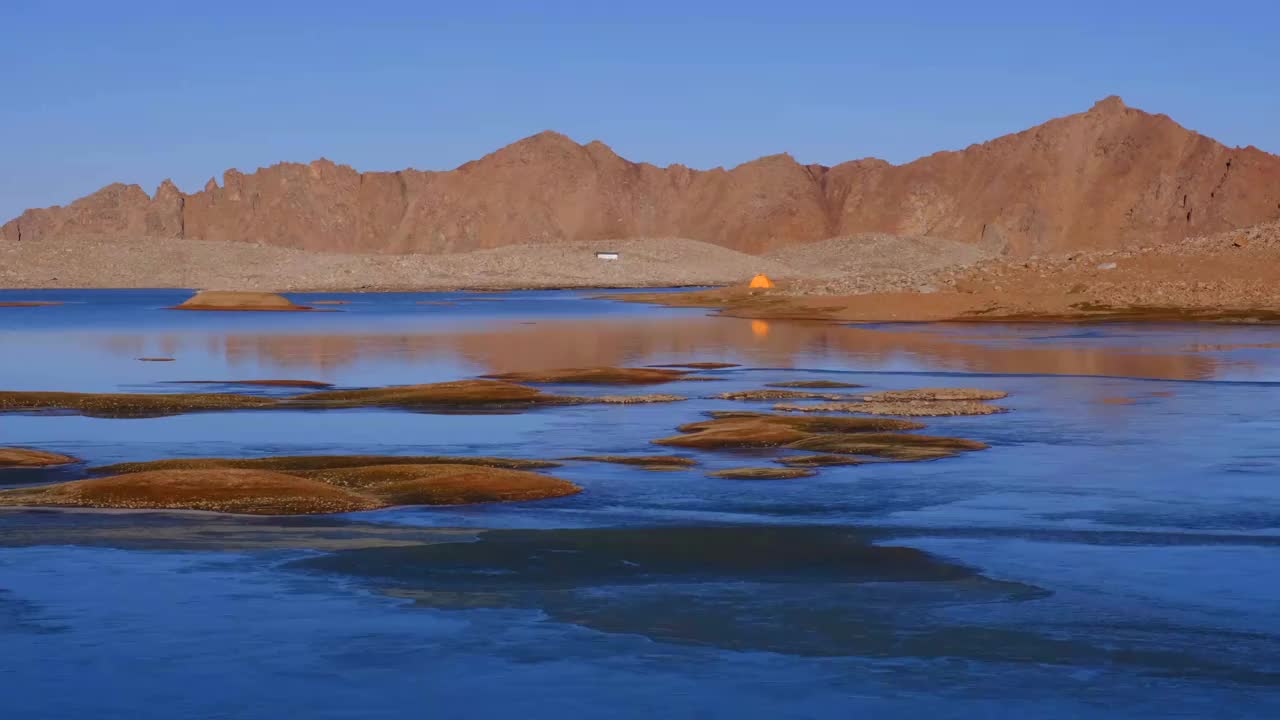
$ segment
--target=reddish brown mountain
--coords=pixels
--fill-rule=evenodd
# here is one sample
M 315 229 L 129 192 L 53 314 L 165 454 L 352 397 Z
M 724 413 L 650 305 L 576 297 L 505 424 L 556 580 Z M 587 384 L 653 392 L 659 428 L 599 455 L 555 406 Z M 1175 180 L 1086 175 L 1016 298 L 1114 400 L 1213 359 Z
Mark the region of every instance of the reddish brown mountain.
M 599 141 L 584 145 L 547 131 L 448 172 L 361 172 L 323 159 L 307 165 L 283 163 L 248 174 L 228 170 L 220 187 L 212 179 L 200 193 L 184 194 L 167 180 L 151 198 L 137 185 L 113 184 L 66 207 L 31 210 L 0 228 L 0 238 L 33 243 L 46 239 L 180 238 L 260 242 L 314 250 L 403 253 L 464 251 L 512 244 L 637 237 L 687 237 L 757 254 L 796 243 L 867 232 L 940 237 L 1006 248 L 1015 255 L 1081 248 L 1131 246 L 1166 242 L 1280 218 L 1280 158 L 1253 148 L 1233 149 L 1179 126 L 1169 118 L 1132 109 L 1113 96 L 1087 111 L 960 151 L 938 153 L 898 167 L 872 158 L 829 167 L 799 164 L 788 155 L 769 156 L 728 170 L 695 171 L 677 164 L 666 168 L 624 160 Z

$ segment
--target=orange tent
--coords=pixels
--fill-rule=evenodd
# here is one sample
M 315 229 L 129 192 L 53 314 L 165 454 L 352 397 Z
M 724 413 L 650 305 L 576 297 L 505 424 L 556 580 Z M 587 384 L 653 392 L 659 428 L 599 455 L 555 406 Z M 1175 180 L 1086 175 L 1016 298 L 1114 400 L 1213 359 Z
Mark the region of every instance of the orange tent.
M 756 274 L 749 283 L 749 288 L 771 288 L 775 287 L 773 282 L 764 274 Z

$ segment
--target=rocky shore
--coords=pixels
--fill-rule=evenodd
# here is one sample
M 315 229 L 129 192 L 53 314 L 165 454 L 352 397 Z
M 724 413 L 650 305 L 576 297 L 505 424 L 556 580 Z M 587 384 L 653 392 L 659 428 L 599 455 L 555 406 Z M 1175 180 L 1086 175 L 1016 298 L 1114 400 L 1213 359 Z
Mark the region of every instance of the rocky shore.
M 857 322 L 913 321 L 1066 321 L 1087 320 L 1280 322 L 1280 225 L 1279 221 L 1176 242 L 1117 250 L 1073 251 L 1016 259 L 982 247 L 936 239 L 869 235 L 827 240 L 759 257 L 692 240 L 660 239 L 514 246 L 454 255 L 372 255 L 321 253 L 250 244 L 195 241 L 153 242 L 103 241 L 0 243 L 0 288 L 190 287 L 247 292 L 316 291 L 426 291 L 481 289 L 715 287 L 686 293 L 628 294 L 617 299 L 716 309 L 726 315 L 758 319 L 803 319 Z M 759 272 L 774 279 L 774 289 L 748 289 L 745 282 Z M 32 313 L 45 303 L 10 302 Z M 605 248 L 619 256 L 615 261 L 596 258 Z
M 1280 221 L 1169 244 L 1120 250 L 1061 253 L 1018 260 L 992 256 L 964 266 L 944 266 L 929 270 L 901 270 L 832 277 L 788 277 L 769 290 L 752 290 L 741 285 L 688 293 L 630 294 L 617 299 L 677 306 L 714 308 L 724 315 L 757 319 L 796 319 L 852 322 L 991 321 L 1192 321 L 1254 323 L 1280 323 Z

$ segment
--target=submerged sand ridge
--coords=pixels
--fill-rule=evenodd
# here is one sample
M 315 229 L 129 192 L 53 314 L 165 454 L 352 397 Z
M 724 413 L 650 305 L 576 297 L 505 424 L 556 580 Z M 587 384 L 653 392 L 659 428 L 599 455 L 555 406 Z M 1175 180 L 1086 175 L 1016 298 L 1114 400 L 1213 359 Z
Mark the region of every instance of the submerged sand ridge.
M 736 391 L 722 393 L 714 396 L 716 399 L 750 401 L 785 400 L 816 399 L 835 401 L 849 399 L 849 396 L 836 393 L 824 393 L 805 390 L 771 389 Z
M 1006 412 L 1005 408 L 989 404 L 985 401 L 1005 398 L 1008 394 L 1002 391 L 970 388 L 922 388 L 918 389 L 876 392 L 851 400 L 812 404 L 780 403 L 773 406 L 774 411 L 811 412 L 832 412 L 911 417 L 934 417 L 988 415 Z
M 800 467 L 777 468 L 763 467 L 746 467 L 722 470 L 708 473 L 709 477 L 725 479 L 746 480 L 778 480 L 810 477 L 816 474 L 814 471 Z
M 308 380 L 282 379 L 262 379 L 258 380 L 203 380 L 181 381 L 170 381 L 174 384 L 226 385 L 258 386 L 263 387 L 310 388 L 327 388 L 332 387 L 332 383 Z
M 91 470 L 99 477 L 40 487 L 0 491 L 0 505 L 145 509 L 187 509 L 250 514 L 300 514 L 352 512 L 401 505 L 437 505 L 541 499 L 580 492 L 578 485 L 529 471 L 557 466 L 557 462 L 487 457 L 324 455 L 257 458 L 187 458 L 116 464 Z M 741 479 L 779 479 L 812 476 L 814 467 L 861 463 L 832 458 L 840 455 L 865 456 L 898 461 L 931 460 L 988 447 L 973 440 L 909 434 L 925 426 L 909 420 L 713 411 L 710 419 L 679 426 L 680 435 L 653 441 L 657 444 L 696 449 L 777 448 L 821 453 L 777 461 L 789 467 L 740 468 L 710 472 L 711 477 Z M 600 400 L 551 395 L 530 386 L 490 379 L 359 390 L 325 390 L 281 398 L 225 394 L 111 394 L 18 392 L 0 393 L 0 410 L 63 410 L 99 417 L 155 417 L 201 410 L 293 408 L 314 410 L 366 407 L 407 410 L 585 404 Z M 527 376 L 552 382 L 645 383 L 684 380 L 689 370 L 646 368 L 590 368 L 545 372 Z M 986 390 L 928 388 L 911 391 L 887 391 L 866 396 L 866 402 L 955 404 L 958 398 L 997 398 L 1005 394 Z M 665 455 L 581 455 L 567 459 L 628 465 L 650 470 L 677 471 L 698 464 L 692 457 Z M 38 467 L 76 462 L 72 457 L 19 448 L 2 448 L 0 466 Z M 771 389 L 745 398 L 826 397 L 825 393 Z
M 667 455 L 591 455 L 563 458 L 566 460 L 627 465 L 653 471 L 678 471 L 687 469 L 698 464 L 697 460 L 683 456 Z
M 483 457 L 423 456 L 319 456 L 252 458 L 186 458 L 115 464 L 91 469 L 99 477 L 40 487 L 0 491 L 0 506 L 28 506 L 196 510 L 248 514 L 303 514 L 355 512 L 399 505 L 440 505 L 533 500 L 576 494 L 581 487 L 531 470 L 556 467 L 552 461 Z M 654 441 L 658 444 L 698 449 L 771 448 L 817 451 L 823 454 L 776 460 L 789 467 L 738 468 L 711 472 L 710 477 L 734 479 L 784 479 L 811 476 L 815 467 L 862 463 L 854 457 L 843 461 L 840 456 L 868 456 L 897 461 L 931 460 L 988 447 L 972 440 L 909 434 L 924 425 L 907 420 L 813 416 L 788 416 L 746 412 L 714 412 L 711 419 L 679 426 L 682 435 Z M 566 459 L 629 465 L 649 470 L 676 471 L 698 464 L 694 458 L 669 455 L 589 455 Z M 74 458 L 21 449 L 2 449 L 0 463 L 54 464 Z
M 546 384 L 583 384 L 636 385 L 659 384 L 688 379 L 691 371 L 671 368 L 638 368 L 592 367 L 533 371 L 511 372 L 484 376 L 485 377 L 508 382 Z
M 786 456 L 779 458 L 774 462 L 791 467 L 812 468 L 861 464 L 868 461 L 861 458 L 845 455 L 818 454 L 812 455 Z
M 863 455 L 901 461 L 931 460 L 952 457 L 961 453 L 989 449 L 988 445 L 978 441 L 959 438 L 893 433 L 877 433 L 855 434 L 828 433 L 820 434 L 791 443 L 788 447 L 797 450 L 815 451 L 821 453 Z
M 194 412 L 239 410 L 270 407 L 278 403 L 275 399 L 258 396 L 212 393 L 153 394 L 131 393 L 86 393 L 31 391 L 0 391 L 0 412 L 58 412 L 102 418 L 154 418 Z
M 0 447 L 0 469 L 13 468 L 33 468 L 57 466 L 80 462 L 77 458 L 68 455 L 29 448 L 11 447 Z
M 903 402 L 914 401 L 935 402 L 958 401 L 980 401 L 997 400 L 1009 397 L 1007 392 L 994 390 L 971 388 L 920 388 L 918 389 L 881 391 L 865 395 L 862 399 L 868 402 Z
M 816 389 L 848 389 L 862 387 L 861 385 L 838 381 L 822 380 L 801 380 L 799 381 L 790 381 L 770 383 L 766 386 L 773 388 Z
M 828 413 L 832 412 L 907 417 L 937 417 L 991 415 L 1005 412 L 1004 408 L 977 401 L 933 401 L 908 400 L 892 402 L 869 401 L 849 402 L 831 402 L 812 404 L 788 403 L 774 404 L 773 409 L 780 412 L 815 412 Z
M 712 412 L 712 419 L 683 425 L 678 428 L 682 435 L 654 440 L 655 444 L 678 447 L 705 449 L 778 448 L 809 451 L 827 455 L 844 455 L 866 456 L 898 461 L 932 460 L 989 448 L 985 443 L 968 439 L 921 435 L 905 432 L 925 428 L 923 424 L 907 420 L 818 416 L 797 416 L 742 412 Z
M 188 458 L 122 463 L 92 468 L 91 472 L 98 474 L 119 475 L 142 472 L 177 470 L 230 469 L 267 470 L 290 473 L 298 473 L 368 466 L 386 466 L 398 464 L 419 465 L 450 464 L 525 470 L 556 468 L 560 463 L 543 460 L 518 459 L 481 456 L 445 456 L 325 455 L 302 455 L 298 456 L 278 456 L 262 458 Z
M 654 365 L 649 367 L 706 370 L 726 369 L 740 367 L 738 363 L 720 362 L 688 362 L 686 363 L 676 363 L 661 365 Z
M 712 419 L 685 424 L 676 428 L 683 434 L 655 440 L 654 444 L 701 449 L 782 447 L 826 432 L 852 433 L 914 430 L 924 428 L 923 424 L 905 420 L 775 415 L 750 412 L 711 412 Z
M 471 407 L 512 408 L 542 405 L 571 404 L 582 402 L 579 398 L 549 394 L 535 388 L 504 381 L 481 379 L 427 384 L 353 390 L 329 390 L 302 395 L 283 401 L 282 405 L 297 409 L 308 408 L 324 409 L 331 408 L 387 407 L 406 409 L 453 408 Z
M 662 394 L 638 395 L 611 395 L 594 398 L 552 394 L 529 386 L 500 380 L 476 379 L 427 384 L 346 390 L 323 390 L 285 397 L 223 393 L 86 393 L 31 391 L 0 391 L 0 412 L 62 412 L 102 418 L 153 418 L 196 412 L 241 410 L 308 410 L 382 408 L 430 412 L 520 410 L 543 406 L 586 404 L 627 404 L 660 403 L 684 400 L 682 396 Z M 612 384 L 645 384 L 680 379 L 681 375 L 675 371 L 660 372 L 650 369 L 598 368 L 592 370 L 593 382 L 608 382 Z M 312 388 L 316 384 L 297 382 L 248 381 L 240 384 Z

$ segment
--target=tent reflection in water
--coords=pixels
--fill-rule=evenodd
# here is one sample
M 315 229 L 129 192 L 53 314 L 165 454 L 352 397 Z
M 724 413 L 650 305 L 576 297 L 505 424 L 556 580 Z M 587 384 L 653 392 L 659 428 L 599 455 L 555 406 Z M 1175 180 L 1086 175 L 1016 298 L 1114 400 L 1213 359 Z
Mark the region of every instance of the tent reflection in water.
M 749 283 L 749 288 L 753 289 L 766 288 L 774 288 L 775 286 L 771 279 L 763 274 L 756 274 Z

